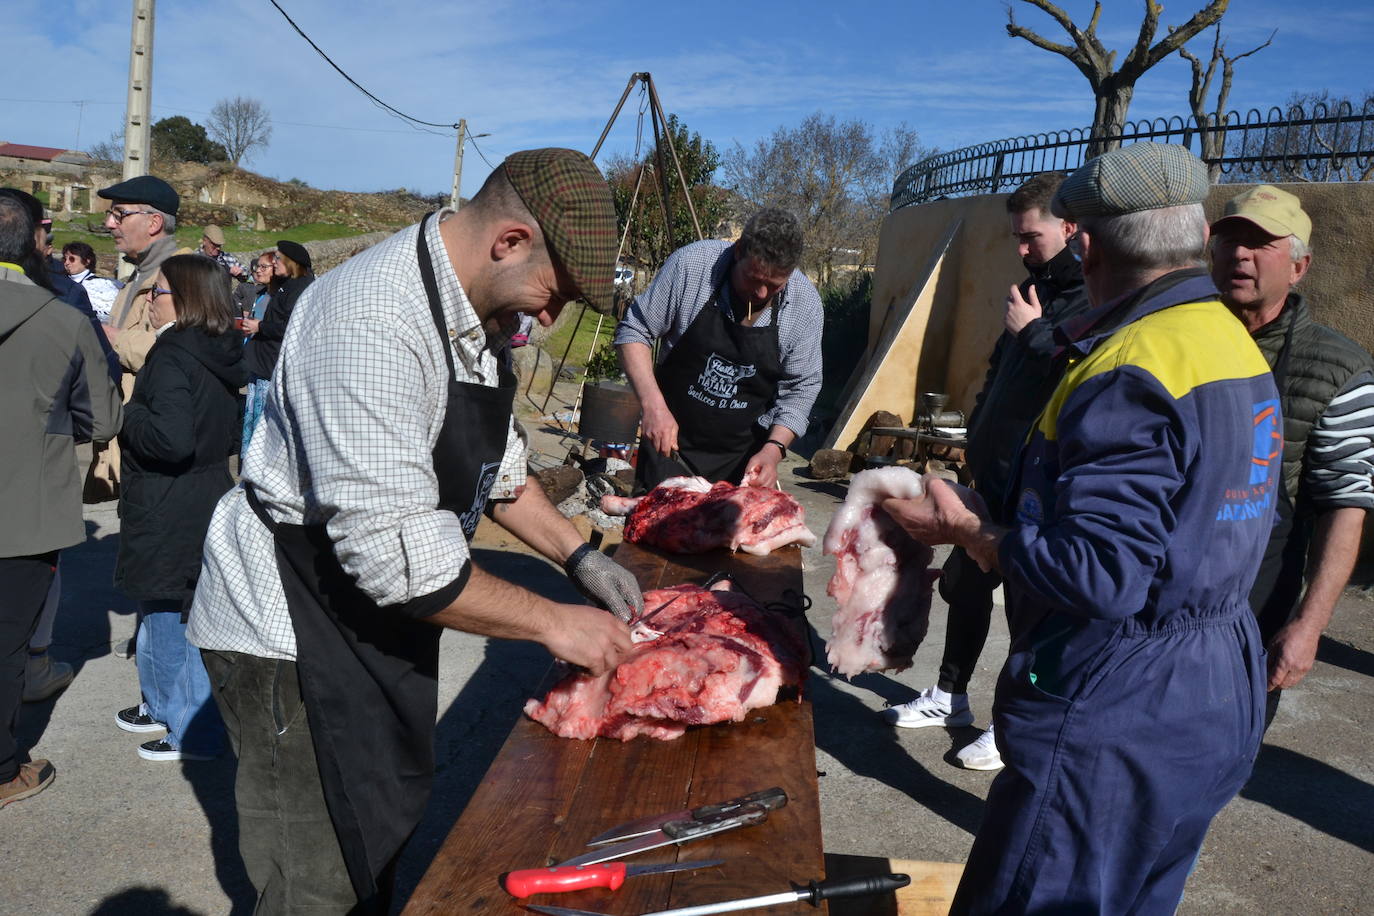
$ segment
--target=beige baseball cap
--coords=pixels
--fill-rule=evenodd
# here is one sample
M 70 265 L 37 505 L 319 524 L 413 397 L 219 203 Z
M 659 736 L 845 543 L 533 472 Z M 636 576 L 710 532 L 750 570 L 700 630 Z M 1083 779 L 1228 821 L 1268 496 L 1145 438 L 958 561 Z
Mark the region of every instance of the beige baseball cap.
M 1296 236 L 1304 245 L 1310 244 L 1311 220 L 1302 208 L 1301 202 L 1297 196 L 1271 185 L 1259 185 L 1238 195 L 1227 202 L 1223 217 L 1213 223 L 1213 230 L 1228 219 L 1242 219 L 1252 223 L 1271 235 L 1278 237 Z

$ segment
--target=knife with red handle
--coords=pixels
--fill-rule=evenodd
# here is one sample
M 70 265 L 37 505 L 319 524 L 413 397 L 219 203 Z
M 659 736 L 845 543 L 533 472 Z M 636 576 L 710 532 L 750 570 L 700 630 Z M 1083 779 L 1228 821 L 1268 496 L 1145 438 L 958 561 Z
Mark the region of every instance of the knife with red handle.
M 623 862 L 604 862 L 591 865 L 558 866 L 545 868 L 519 870 L 507 873 L 502 884 L 510 895 L 520 898 L 543 893 L 558 893 L 593 888 L 607 888 L 613 891 L 618 889 L 628 877 L 676 872 L 723 865 L 723 859 L 654 865 L 628 865 Z

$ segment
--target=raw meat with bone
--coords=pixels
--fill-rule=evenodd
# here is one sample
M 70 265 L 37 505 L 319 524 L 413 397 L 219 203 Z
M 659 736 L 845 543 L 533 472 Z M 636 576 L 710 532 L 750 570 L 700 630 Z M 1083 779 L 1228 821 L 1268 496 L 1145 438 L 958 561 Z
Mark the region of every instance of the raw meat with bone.
M 836 598 L 839 608 L 832 620 L 832 638 L 826 643 L 828 661 L 835 670 L 846 676 L 877 670 L 903 670 L 911 666 L 913 655 L 927 632 L 934 583 L 940 572 L 930 569 L 934 550 L 910 537 L 880 506 L 885 498 L 916 499 L 924 492 L 920 475 L 907 469 L 894 467 L 866 470 L 853 477 L 845 501 L 828 526 L 822 549 L 837 558 L 837 567 L 826 592 Z
M 783 616 L 763 608 L 746 595 L 733 591 L 682 585 L 645 593 L 646 614 L 632 624 L 638 642 L 627 658 L 614 671 L 598 677 L 573 672 L 557 684 L 542 701 L 533 698 L 525 704 L 525 713 L 561 737 L 585 739 L 601 736 L 626 741 L 640 734 L 663 740 L 677 738 L 690 725 L 742 720 L 748 710 L 773 704 L 783 685 L 800 685 L 806 672 L 805 646 L 796 630 Z
M 602 510 L 609 514 L 628 515 L 624 531 L 625 540 L 653 545 L 678 554 L 700 553 L 723 547 L 761 556 L 790 543 L 813 547 L 817 538 L 806 526 L 804 508 L 785 492 L 757 487 L 737 487 L 722 481 L 713 485 L 701 477 L 679 477 L 666 480 L 642 498 L 603 497 Z

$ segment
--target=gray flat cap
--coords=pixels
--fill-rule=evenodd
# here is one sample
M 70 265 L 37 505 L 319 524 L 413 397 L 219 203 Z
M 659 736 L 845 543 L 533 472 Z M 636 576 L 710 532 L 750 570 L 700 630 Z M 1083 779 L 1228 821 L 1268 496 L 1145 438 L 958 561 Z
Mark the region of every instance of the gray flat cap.
M 1208 193 L 1210 184 L 1207 166 L 1183 146 L 1167 144 L 1140 142 L 1104 153 L 1075 170 L 1060 186 L 1051 205 L 1053 215 L 1067 219 L 1116 215 L 1203 202 Z

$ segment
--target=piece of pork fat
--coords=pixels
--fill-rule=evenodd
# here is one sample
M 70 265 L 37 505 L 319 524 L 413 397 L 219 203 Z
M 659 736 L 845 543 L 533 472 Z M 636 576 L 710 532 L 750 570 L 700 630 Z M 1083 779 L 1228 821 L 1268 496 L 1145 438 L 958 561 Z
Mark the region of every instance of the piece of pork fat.
M 880 507 L 887 498 L 912 499 L 923 493 L 921 476 L 908 469 L 893 467 L 862 471 L 851 479 L 848 495 L 828 526 L 823 545 L 824 553 L 836 556 L 837 568 L 826 589 L 840 606 L 832 619 L 832 636 L 826 645 L 827 658 L 834 670 L 848 677 L 867 671 L 900 670 L 910 667 L 914 653 L 927 632 L 934 583 L 940 573 L 929 568 L 934 556 L 931 548 L 913 539 Z
M 756 487 L 736 487 L 724 481 L 713 485 L 701 477 L 679 477 L 666 480 L 642 498 L 603 497 L 600 508 L 609 514 L 626 515 L 625 540 L 653 545 L 675 553 L 702 553 L 722 547 L 761 556 L 790 543 L 813 547 L 817 536 L 806 527 L 804 509 L 788 493 Z
M 625 741 L 641 735 L 667 741 L 680 736 L 688 725 L 742 720 L 748 710 L 774 704 L 780 687 L 800 684 L 806 672 L 805 647 L 794 627 L 780 615 L 763 608 L 741 593 L 686 585 L 644 593 L 647 614 L 633 623 L 637 633 L 657 634 L 636 646 L 615 671 L 597 677 L 573 672 L 558 683 L 543 700 L 531 699 L 525 706 L 525 713 L 561 737 L 585 739 L 599 736 Z

